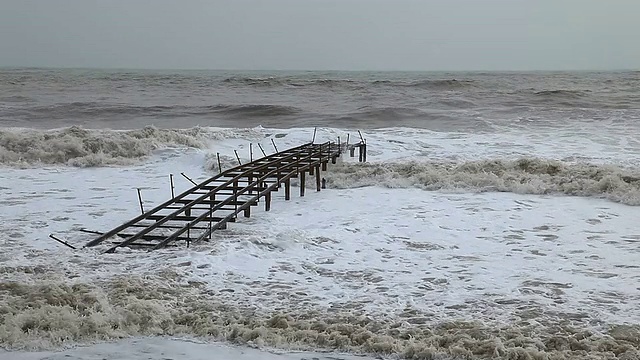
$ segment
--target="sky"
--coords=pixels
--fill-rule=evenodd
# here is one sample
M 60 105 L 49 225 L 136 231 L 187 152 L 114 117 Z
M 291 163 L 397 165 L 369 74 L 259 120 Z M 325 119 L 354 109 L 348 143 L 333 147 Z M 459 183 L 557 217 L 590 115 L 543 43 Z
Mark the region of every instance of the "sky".
M 640 0 L 247 0 L 0 0 L 0 66 L 181 69 L 278 70 L 402 70 L 436 71 L 467 70 L 599 70 L 640 69 Z

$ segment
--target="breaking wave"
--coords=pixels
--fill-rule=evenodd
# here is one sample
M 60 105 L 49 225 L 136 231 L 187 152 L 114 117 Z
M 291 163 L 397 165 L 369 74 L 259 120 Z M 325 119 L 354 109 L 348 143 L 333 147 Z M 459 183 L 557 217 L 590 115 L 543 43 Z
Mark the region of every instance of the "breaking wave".
M 0 164 L 14 165 L 59 164 L 82 167 L 131 164 L 150 155 L 154 149 L 172 146 L 184 146 L 194 148 L 201 148 L 205 146 L 205 137 L 210 135 L 207 131 L 201 128 L 196 128 L 180 130 L 172 130 L 160 129 L 150 126 L 141 129 L 125 131 L 99 130 L 89 130 L 74 126 L 65 129 L 45 131 L 27 129 L 15 130 L 0 130 Z
M 433 323 L 428 320 L 428 315 L 411 308 L 399 314 L 369 314 L 343 310 L 311 309 L 297 310 L 284 303 L 279 312 L 265 311 L 242 305 L 226 297 L 222 291 L 209 290 L 198 284 L 185 284 L 177 281 L 175 272 L 164 270 L 160 276 L 134 277 L 120 276 L 108 281 L 87 283 L 47 279 L 41 273 L 47 269 L 6 269 L 2 271 L 32 271 L 31 282 L 0 281 L 0 312 L 4 320 L 0 325 L 0 346 L 9 349 L 41 350 L 132 336 L 188 335 L 259 347 L 265 346 L 287 349 L 344 351 L 359 354 L 391 355 L 407 359 L 444 359 L 449 357 L 471 359 L 578 359 L 611 357 L 632 359 L 640 353 L 640 328 L 633 325 L 612 325 L 603 333 L 560 322 L 489 324 L 478 321 L 452 321 Z
M 395 188 L 416 186 L 428 190 L 452 190 L 461 189 L 485 192 L 493 191 L 526 194 L 560 194 L 602 198 L 634 206 L 640 205 L 640 171 L 613 166 L 566 162 L 536 158 L 522 158 L 517 160 L 483 160 L 460 163 L 450 162 L 425 162 L 349 164 L 334 165 L 326 177 L 329 185 L 335 188 L 352 188 L 366 186 L 383 186 Z

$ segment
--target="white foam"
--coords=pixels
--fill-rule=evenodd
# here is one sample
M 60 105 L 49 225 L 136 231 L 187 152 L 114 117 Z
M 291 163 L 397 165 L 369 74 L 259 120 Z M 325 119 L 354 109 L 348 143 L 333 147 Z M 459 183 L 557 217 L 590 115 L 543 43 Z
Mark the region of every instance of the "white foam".
M 169 198 L 169 174 L 182 172 L 199 181 L 213 173 L 204 168 L 214 152 L 235 159 L 234 149 L 239 149 L 242 162 L 248 158 L 248 143 L 262 142 L 266 151 L 272 137 L 281 149 L 309 141 L 310 131 L 258 129 L 245 138 L 223 139 L 204 148 L 186 151 L 173 149 L 158 152 L 147 162 L 131 167 L 78 169 L 57 166 L 32 169 L 5 168 L 0 174 L 0 241 L 3 245 L 0 297 L 12 305 L 3 310 L 8 320 L 0 331 L 3 346 L 18 348 L 49 348 L 116 337 L 190 332 L 242 343 L 253 342 L 280 347 L 323 347 L 342 350 L 404 354 L 465 354 L 474 350 L 507 358 L 519 352 L 515 332 L 528 353 L 570 358 L 581 354 L 551 347 L 556 335 L 567 341 L 589 331 L 583 346 L 599 354 L 605 341 L 623 352 L 639 349 L 632 330 L 613 336 L 609 327 L 618 324 L 640 324 L 640 290 L 637 264 L 640 237 L 635 226 L 640 208 L 592 198 L 506 193 L 451 193 L 410 188 L 398 189 L 367 187 L 352 189 L 330 189 L 285 203 L 282 193 L 275 196 L 271 212 L 258 211 L 215 234 L 215 241 L 187 249 L 181 247 L 154 252 L 123 250 L 111 255 L 100 255 L 95 249 L 71 251 L 46 237 L 52 232 L 80 246 L 92 238 L 75 230 L 82 227 L 105 231 L 138 214 L 136 187 L 141 187 L 146 208 Z M 367 133 L 371 160 L 401 159 L 395 141 L 382 148 L 383 138 L 398 130 L 385 130 L 375 135 Z M 557 157 L 594 154 L 589 162 L 605 164 L 613 153 L 592 149 L 588 143 L 583 149 L 545 150 Z M 445 148 L 444 134 L 439 157 L 450 160 L 472 149 Z M 335 327 L 326 332 L 309 329 L 309 314 Z M 620 150 L 618 166 L 634 166 L 630 150 Z M 319 128 L 317 141 L 333 138 L 345 132 Z M 80 311 L 72 306 L 86 295 L 95 308 Z M 484 351 L 473 330 L 494 343 L 494 347 Z M 490 158 L 508 152 L 498 145 L 482 154 Z M 183 321 L 190 312 L 201 315 L 203 324 Z M 176 180 L 177 193 L 191 185 L 179 176 Z M 436 345 L 449 334 L 455 346 Z M 454 321 L 480 321 L 484 325 L 476 327 Z M 58 298 L 68 302 L 58 304 L 51 301 Z M 544 149 L 541 142 L 530 146 Z M 412 139 L 415 145 L 423 132 Z
M 188 339 L 170 338 L 138 338 L 124 340 L 113 343 L 106 343 L 85 347 L 75 348 L 57 352 L 12 352 L 3 354 L 0 349 L 0 357 L 9 355 L 12 360 L 114 360 L 118 359 L 137 360 L 148 360 L 151 354 L 152 358 L 161 355 L 162 359 L 197 360 L 299 360 L 307 359 L 328 360 L 366 360 L 370 358 L 359 357 L 342 354 L 327 354 L 307 352 L 292 352 L 288 353 L 263 351 L 244 347 L 234 347 L 222 344 L 209 344 Z

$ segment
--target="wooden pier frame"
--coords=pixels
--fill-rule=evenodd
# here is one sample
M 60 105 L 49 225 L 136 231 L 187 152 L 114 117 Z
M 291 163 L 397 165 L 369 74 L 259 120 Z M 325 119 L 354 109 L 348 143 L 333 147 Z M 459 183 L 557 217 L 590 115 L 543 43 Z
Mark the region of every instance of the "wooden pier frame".
M 159 249 L 178 241 L 186 241 L 187 245 L 209 240 L 215 230 L 227 228 L 228 222 L 235 222 L 238 214 L 242 213 L 244 217 L 251 217 L 251 207 L 257 206 L 260 201 L 264 201 L 265 211 L 271 211 L 272 193 L 278 191 L 283 184 L 285 201 L 291 198 L 291 179 L 300 177 L 300 196 L 304 196 L 306 184 L 306 174 L 315 175 L 317 192 L 321 190 L 321 171 L 326 171 L 328 162 L 335 163 L 340 154 L 340 146 L 332 141 L 319 144 L 309 143 L 282 151 L 235 167 L 222 172 L 194 186 L 178 195 L 172 194 L 172 198 L 125 223 L 104 233 L 87 243 L 84 247 L 93 247 L 115 236 L 122 240 L 113 244 L 106 252 L 114 252 L 118 247 L 142 245 L 139 240 L 146 241 L 143 245 L 152 249 Z

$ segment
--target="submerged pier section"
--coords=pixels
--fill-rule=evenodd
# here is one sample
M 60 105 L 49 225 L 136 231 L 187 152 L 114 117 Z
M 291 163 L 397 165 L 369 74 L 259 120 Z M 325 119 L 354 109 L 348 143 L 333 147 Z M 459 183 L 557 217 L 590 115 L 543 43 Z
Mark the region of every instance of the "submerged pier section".
M 336 163 L 336 159 L 341 155 L 341 146 L 332 141 L 320 144 L 308 143 L 297 147 L 291 148 L 227 170 L 204 181 L 148 211 L 143 211 L 141 215 L 107 232 L 87 243 L 85 247 L 95 246 L 115 236 L 123 240 L 115 243 L 105 252 L 114 252 L 118 247 L 129 246 L 142 246 L 158 249 L 179 241 L 185 241 L 188 246 L 193 243 L 211 240 L 213 231 L 226 228 L 228 223 L 235 222 L 238 215 L 250 217 L 252 208 L 262 202 L 266 211 L 270 210 L 272 193 L 284 187 L 285 201 L 291 198 L 291 179 L 299 178 L 300 196 L 304 196 L 308 174 L 315 183 L 317 192 L 323 187 L 321 171 L 326 171 L 328 162 Z

